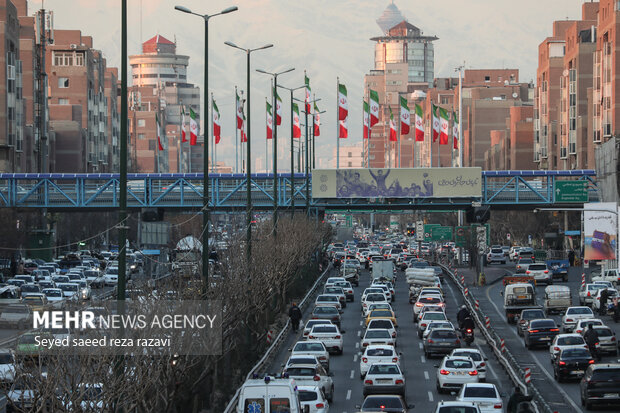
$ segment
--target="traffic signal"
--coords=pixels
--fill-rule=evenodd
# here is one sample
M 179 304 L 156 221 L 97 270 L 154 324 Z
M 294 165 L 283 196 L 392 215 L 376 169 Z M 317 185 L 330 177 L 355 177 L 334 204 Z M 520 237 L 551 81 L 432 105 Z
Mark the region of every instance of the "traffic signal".
M 408 228 L 407 229 L 407 235 L 411 237 L 415 235 L 415 228 L 411 227 L 410 227 Z
M 469 224 L 475 223 L 485 224 L 490 218 L 490 206 L 484 206 L 482 207 L 475 207 L 469 208 L 466 212 L 466 219 Z

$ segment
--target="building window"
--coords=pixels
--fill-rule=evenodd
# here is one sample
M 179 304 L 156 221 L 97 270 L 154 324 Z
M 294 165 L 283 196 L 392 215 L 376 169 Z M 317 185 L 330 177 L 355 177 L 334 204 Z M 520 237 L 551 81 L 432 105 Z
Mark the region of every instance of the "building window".
M 54 65 L 59 66 L 72 66 L 73 64 L 74 53 L 72 52 L 64 52 L 56 51 L 58 52 L 54 52 Z
M 352 162 L 348 162 L 348 167 L 352 167 Z
M 63 105 L 68 105 L 69 103 L 69 99 L 65 98 L 59 98 L 58 100 L 58 104 Z
M 348 152 L 348 157 L 351 158 L 352 156 L 352 152 Z
M 80 52 L 76 52 L 75 57 L 75 66 L 84 66 L 84 54 Z
M 138 140 L 142 140 L 145 139 L 145 134 L 143 133 L 139 133 L 138 136 Z
M 490 76 L 485 76 L 485 82 L 490 82 Z
M 148 145 L 148 149 L 151 151 L 155 151 L 155 140 L 149 140 Z
M 138 119 L 138 123 L 137 121 L 138 127 L 145 127 L 145 119 Z
M 69 78 L 61 77 L 59 78 L 58 79 L 58 87 L 61 88 L 68 88 L 69 86 Z

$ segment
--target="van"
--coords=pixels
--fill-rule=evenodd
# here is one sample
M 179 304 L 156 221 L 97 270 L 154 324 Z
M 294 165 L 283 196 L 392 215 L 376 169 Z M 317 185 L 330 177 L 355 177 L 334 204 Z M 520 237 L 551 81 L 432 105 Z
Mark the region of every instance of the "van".
M 550 285 L 545 288 L 544 302 L 543 305 L 545 312 L 548 315 L 553 312 L 562 313 L 566 311 L 566 309 L 572 305 L 572 296 L 570 288 L 568 286 L 558 285 Z
M 279 378 L 272 376 L 266 376 L 262 378 L 257 377 L 246 381 L 242 386 L 239 393 L 239 399 L 236 412 L 239 413 L 256 412 L 267 413 L 309 413 L 309 406 L 306 406 L 302 409 L 295 380 L 288 378 Z

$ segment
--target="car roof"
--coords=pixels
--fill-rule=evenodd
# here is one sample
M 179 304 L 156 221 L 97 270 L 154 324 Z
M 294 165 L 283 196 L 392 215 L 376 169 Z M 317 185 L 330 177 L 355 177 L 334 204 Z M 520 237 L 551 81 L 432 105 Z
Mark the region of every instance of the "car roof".
M 447 361 L 448 360 L 457 360 L 468 361 L 472 361 L 470 357 L 466 356 L 454 356 L 448 355 L 444 357 L 443 362 Z
M 491 383 L 483 383 L 477 382 L 479 383 L 465 383 L 464 385 L 468 387 L 474 387 L 489 388 L 493 388 L 497 390 L 495 384 Z
M 388 349 L 394 350 L 394 347 L 390 345 L 376 344 L 372 344 L 368 346 L 367 345 L 366 349 Z

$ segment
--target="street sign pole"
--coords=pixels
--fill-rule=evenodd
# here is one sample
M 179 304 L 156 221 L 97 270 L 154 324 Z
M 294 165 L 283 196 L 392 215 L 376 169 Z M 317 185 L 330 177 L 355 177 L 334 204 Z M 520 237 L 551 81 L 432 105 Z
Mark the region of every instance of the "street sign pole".
M 478 251 L 477 276 L 482 272 L 484 264 L 484 254 L 486 251 L 487 239 L 486 241 L 487 235 L 487 230 L 486 226 L 476 226 L 477 236 L 477 247 Z
M 418 242 L 418 255 L 420 254 L 421 250 L 421 244 L 424 239 L 424 221 L 420 220 L 416 222 L 416 239 Z

